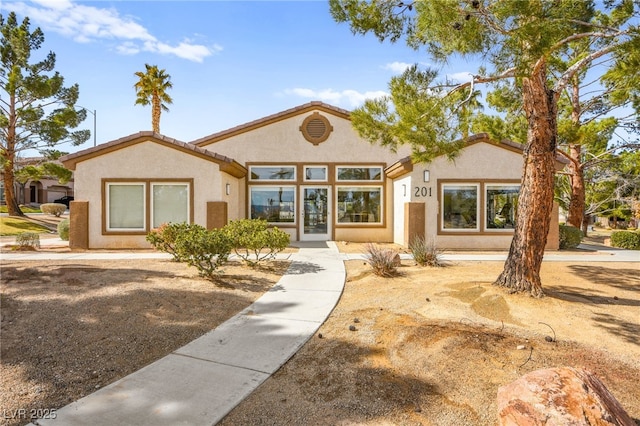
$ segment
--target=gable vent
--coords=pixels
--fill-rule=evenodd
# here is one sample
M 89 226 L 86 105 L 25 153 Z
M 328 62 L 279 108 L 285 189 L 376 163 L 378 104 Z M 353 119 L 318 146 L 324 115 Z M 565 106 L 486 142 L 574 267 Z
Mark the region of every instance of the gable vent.
M 333 128 L 327 118 L 321 115 L 317 112 L 315 112 L 305 119 L 300 127 L 300 129 L 305 139 L 315 145 L 325 141 L 329 136 Z

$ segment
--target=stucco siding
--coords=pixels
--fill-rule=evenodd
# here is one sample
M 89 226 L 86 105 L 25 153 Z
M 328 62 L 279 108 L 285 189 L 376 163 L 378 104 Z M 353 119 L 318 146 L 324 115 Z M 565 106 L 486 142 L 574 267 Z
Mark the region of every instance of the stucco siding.
M 195 223 L 206 225 L 206 202 L 222 199 L 223 185 L 221 181 L 221 175 L 229 176 L 220 172 L 218 164 L 154 142 L 142 142 L 134 145 L 83 161 L 77 164 L 75 172 L 75 200 L 89 202 L 89 248 L 145 248 L 149 246 L 143 235 L 103 235 L 102 226 L 103 193 L 102 186 L 103 179 L 152 179 L 158 181 L 165 179 L 193 179 L 193 218 Z
M 452 161 L 441 156 L 429 164 L 415 164 L 413 170 L 410 174 L 411 201 L 425 202 L 425 231 L 428 238 L 435 237 L 438 248 L 445 249 L 509 249 L 513 234 L 509 231 L 492 233 L 488 232 L 469 232 L 462 235 L 448 235 L 439 231 L 439 183 L 455 181 L 484 182 L 520 182 L 523 162 L 521 152 L 484 142 L 478 142 L 467 147 Z M 425 183 L 424 170 L 429 170 L 429 181 Z
M 345 163 L 354 162 L 372 162 L 376 163 L 385 162 L 390 164 L 403 155 L 408 155 L 408 148 L 403 148 L 401 153 L 394 154 L 386 148 L 370 144 L 357 136 L 349 120 L 322 112 L 321 114 L 328 119 L 333 129 L 327 140 L 315 145 L 305 139 L 300 129 L 304 119 L 314 112 L 307 113 L 288 118 L 269 125 L 248 131 L 208 145 L 200 145 L 204 148 L 232 158 L 243 164 L 250 162 L 307 162 L 312 163 L 327 162 L 334 163 L 341 158 L 345 158 Z

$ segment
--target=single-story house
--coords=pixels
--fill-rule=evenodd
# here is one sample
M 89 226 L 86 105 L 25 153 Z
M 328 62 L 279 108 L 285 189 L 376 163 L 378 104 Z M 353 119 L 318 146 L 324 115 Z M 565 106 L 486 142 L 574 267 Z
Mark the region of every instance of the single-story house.
M 149 248 L 145 235 L 163 223 L 188 221 L 212 228 L 224 226 L 229 221 L 244 218 L 261 218 L 289 233 L 294 241 L 325 240 L 371 242 L 395 242 L 406 246 L 414 235 L 435 239 L 438 248 L 475 249 L 507 249 L 512 238 L 523 162 L 521 146 L 511 142 L 490 140 L 486 134 L 474 135 L 454 162 L 441 157 L 428 164 L 412 164 L 408 146 L 394 152 L 363 140 L 352 127 L 348 111 L 320 102 L 306 104 L 186 143 L 151 132 L 142 132 L 62 157 L 63 164 L 75 173 L 75 201 L 71 205 L 70 247 L 78 249 Z M 548 249 L 558 249 L 557 208 L 553 214 Z

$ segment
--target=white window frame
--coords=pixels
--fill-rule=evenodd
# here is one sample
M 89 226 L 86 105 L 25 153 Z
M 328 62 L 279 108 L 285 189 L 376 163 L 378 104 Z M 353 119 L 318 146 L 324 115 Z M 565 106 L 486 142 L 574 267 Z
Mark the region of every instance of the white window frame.
M 484 221 L 483 225 L 484 231 L 494 233 L 513 233 L 515 228 L 515 223 L 513 228 L 491 228 L 487 226 L 487 221 L 489 216 L 488 212 L 488 208 L 487 204 L 489 199 L 488 191 L 492 188 L 499 187 L 507 187 L 518 188 L 518 198 L 521 190 L 521 184 L 517 183 L 507 183 L 493 182 L 491 183 L 485 183 L 483 192 L 484 196 L 483 204 L 484 214 Z
M 293 200 L 292 215 L 293 221 L 273 222 L 267 222 L 270 224 L 276 225 L 280 227 L 297 224 L 297 213 L 298 207 L 297 202 L 298 204 L 297 185 L 251 185 L 248 189 L 248 209 L 249 207 L 248 215 L 249 219 L 255 219 L 252 215 L 252 210 L 253 206 L 252 201 L 252 194 L 255 189 L 263 189 L 267 188 L 271 189 L 276 188 L 282 188 L 291 189 L 293 196 Z
M 290 165 L 253 165 L 249 166 L 249 172 L 248 176 L 250 181 L 255 182 L 295 182 L 297 179 L 297 166 L 288 164 Z M 293 173 L 291 178 L 283 179 L 261 179 L 259 178 L 255 179 L 251 176 L 254 169 L 258 169 L 262 167 L 263 169 L 270 168 L 278 169 L 276 168 L 287 169 L 292 169 Z
M 384 187 L 381 185 L 335 185 L 335 199 L 336 211 L 335 218 L 336 225 L 362 226 L 373 225 L 377 226 L 383 224 L 385 211 L 384 206 Z M 345 188 L 358 188 L 358 190 L 369 189 L 378 189 L 380 194 L 379 209 L 379 220 L 375 222 L 364 221 L 356 222 L 352 221 L 346 222 L 340 221 L 340 209 L 339 194 L 344 191 Z
M 482 217 L 480 214 L 480 208 L 482 208 L 482 195 L 480 182 L 446 182 L 441 185 L 441 206 L 439 214 L 440 214 L 440 231 L 444 233 L 480 233 Z M 474 187 L 476 191 L 476 223 L 474 228 L 445 228 L 445 189 L 450 189 L 453 187 L 456 189 L 462 189 L 458 187 Z
M 191 196 L 190 185 L 188 182 L 154 181 L 150 183 L 150 211 L 149 209 L 150 217 L 150 222 L 152 229 L 156 229 L 155 222 L 155 204 L 154 187 L 163 185 L 164 186 L 181 186 L 186 187 L 187 194 L 186 201 L 186 218 L 185 222 L 189 223 L 191 215 L 191 202 L 190 204 Z M 158 224 L 159 227 L 162 224 Z
M 340 165 L 335 167 L 335 176 L 336 182 L 346 183 L 349 182 L 382 182 L 384 178 L 384 169 L 382 166 L 374 165 Z M 379 179 L 368 179 L 364 180 L 360 179 L 340 179 L 339 175 L 340 173 L 340 169 L 380 169 L 380 175 Z
M 312 165 L 308 165 L 310 166 L 304 166 L 304 181 L 307 182 L 327 182 L 328 180 L 328 166 L 324 166 L 322 165 L 318 166 Z M 324 169 L 324 173 L 325 177 L 323 179 L 319 179 L 307 178 L 307 170 L 309 169 Z
M 130 232 L 134 233 L 143 232 L 147 230 L 147 183 L 145 182 L 107 182 L 106 185 L 106 230 L 110 232 Z M 141 228 L 133 228 L 111 227 L 111 216 L 110 212 L 111 208 L 111 186 L 138 186 L 143 188 L 143 198 L 142 203 L 143 223 Z

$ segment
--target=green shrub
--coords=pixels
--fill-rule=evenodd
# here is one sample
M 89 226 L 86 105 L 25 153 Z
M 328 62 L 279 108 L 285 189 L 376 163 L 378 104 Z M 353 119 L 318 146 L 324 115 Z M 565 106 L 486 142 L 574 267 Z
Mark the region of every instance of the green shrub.
M 172 255 L 175 261 L 181 261 L 180 256 L 176 249 L 176 242 L 179 236 L 189 232 L 191 228 L 198 225 L 192 225 L 185 222 L 178 223 L 163 224 L 158 228 L 148 233 L 146 239 L 156 250 L 168 253 Z
M 367 262 L 372 268 L 375 275 L 383 277 L 391 277 L 397 275 L 397 266 L 399 266 L 399 254 L 393 250 L 385 248 L 381 248 L 374 244 L 370 243 L 366 245 L 366 252 Z
M 58 223 L 57 230 L 59 237 L 64 241 L 69 241 L 69 235 L 70 223 L 69 219 L 65 219 Z
M 571 226 L 561 225 L 559 227 L 559 249 L 572 249 L 577 247 L 581 243 L 583 236 L 582 230 Z
M 635 250 L 640 250 L 640 232 L 622 231 L 614 231 L 611 235 L 611 245 L 614 247 Z
M 175 250 L 177 255 L 180 260 L 197 269 L 200 275 L 209 279 L 214 279 L 219 267 L 226 263 L 232 247 L 232 243 L 226 233 L 221 230 L 216 229 L 209 231 L 197 224 L 191 224 L 188 229 L 178 235 L 175 241 Z
M 409 245 L 410 250 L 416 263 L 422 266 L 431 266 L 436 267 L 443 266 L 443 263 L 441 259 L 441 251 L 436 246 L 434 237 L 428 241 L 424 238 L 420 236 L 416 236 L 411 241 Z
M 44 203 L 46 204 L 41 204 L 40 209 L 43 213 L 48 214 L 54 215 L 57 217 L 61 216 L 66 210 L 67 209 L 66 205 L 58 203 Z
M 18 245 L 18 249 L 23 250 L 34 250 L 40 247 L 40 242 L 39 233 L 25 232 L 16 236 L 16 244 Z
M 290 242 L 290 235 L 276 227 L 269 228 L 266 220 L 258 219 L 243 219 L 232 221 L 222 229 L 226 233 L 232 244 L 234 253 L 240 257 L 248 266 L 255 266 L 265 260 L 269 260 L 275 258 L 277 254 L 286 248 Z

